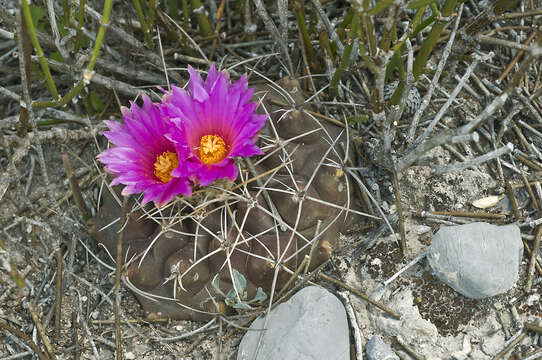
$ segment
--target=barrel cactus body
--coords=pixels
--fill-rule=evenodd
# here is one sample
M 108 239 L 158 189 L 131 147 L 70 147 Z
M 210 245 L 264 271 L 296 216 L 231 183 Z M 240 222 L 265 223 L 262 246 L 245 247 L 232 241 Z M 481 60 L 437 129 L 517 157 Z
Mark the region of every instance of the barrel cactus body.
M 238 159 L 239 175 L 235 182 L 220 180 L 194 191 L 192 195 L 163 208 L 142 205 L 133 197 L 129 202 L 129 214 L 123 230 L 123 258 L 126 264 L 125 281 L 134 292 L 149 318 L 164 317 L 199 320 L 218 312 L 225 313 L 224 298 L 229 306 L 248 309 L 253 300 L 261 300 L 282 288 L 306 256 L 310 254 L 310 270 L 326 261 L 338 244 L 340 232 L 359 219 L 352 193 L 353 186 L 341 168 L 345 158 L 346 138 L 343 129 L 311 116 L 298 80 L 286 78 L 276 84 L 257 87 L 253 99 L 260 102 L 258 112 L 269 114 L 268 121 L 260 133 L 258 144 L 265 154 L 249 159 Z M 103 195 L 101 209 L 91 221 L 90 233 L 115 258 L 120 225 L 118 220 L 121 208 L 111 193 Z

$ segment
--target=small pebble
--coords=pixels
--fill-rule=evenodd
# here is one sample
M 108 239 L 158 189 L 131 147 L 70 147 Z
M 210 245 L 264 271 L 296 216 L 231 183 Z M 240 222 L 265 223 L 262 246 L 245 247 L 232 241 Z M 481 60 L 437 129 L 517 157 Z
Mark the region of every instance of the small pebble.
M 384 342 L 380 336 L 375 335 L 366 343 L 366 354 L 368 360 L 399 360 L 399 358 L 394 352 L 391 347 Z
M 419 225 L 416 227 L 416 231 L 418 235 L 421 235 L 429 232 L 430 230 L 431 232 L 431 227 L 426 225 Z

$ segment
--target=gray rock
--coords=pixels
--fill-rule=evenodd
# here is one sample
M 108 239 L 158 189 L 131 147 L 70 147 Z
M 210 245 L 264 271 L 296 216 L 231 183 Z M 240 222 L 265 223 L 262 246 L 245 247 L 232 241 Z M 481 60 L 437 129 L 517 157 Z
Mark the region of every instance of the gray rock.
M 260 347 L 256 359 L 264 360 L 308 360 L 323 359 L 350 360 L 349 334 L 346 313 L 343 305 L 338 298 L 323 288 L 311 286 L 302 289 L 289 300 L 273 309 L 269 315 L 265 332 L 262 337 Z M 252 359 L 261 335 L 260 329 L 264 329 L 265 319 L 261 317 L 254 321 L 240 343 L 237 360 L 245 360 Z
M 435 234 L 429 248 L 427 258 L 431 267 L 440 280 L 444 282 L 460 293 L 470 298 L 479 299 L 488 297 L 507 292 L 518 280 L 523 248 L 519 228 L 515 225 L 498 226 L 479 222 L 460 226 L 443 227 Z
M 366 343 L 366 354 L 368 360 L 399 360 L 399 358 L 393 351 L 390 346 L 389 346 L 382 340 L 380 336 L 375 335 Z

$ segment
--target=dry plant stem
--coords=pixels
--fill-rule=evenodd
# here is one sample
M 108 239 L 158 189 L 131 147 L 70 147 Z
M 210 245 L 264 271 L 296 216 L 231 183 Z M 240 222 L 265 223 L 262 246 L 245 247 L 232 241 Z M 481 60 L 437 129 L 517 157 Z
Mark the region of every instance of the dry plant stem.
M 96 126 L 89 131 L 87 130 L 68 130 L 64 128 L 56 128 L 46 131 L 28 133 L 24 140 L 17 137 L 4 137 L 4 144 L 14 143 L 18 144 L 8 164 L 7 169 L 0 177 L 0 201 L 7 190 L 9 184 L 17 178 L 16 165 L 26 156 L 31 145 L 36 142 L 37 137 L 41 145 L 41 141 L 54 141 L 61 144 L 95 137 L 99 131 L 105 130 L 105 126 Z M 56 211 L 50 209 L 49 212 Z M 56 205 L 53 209 L 57 209 Z
M 522 51 L 519 51 L 514 58 L 508 65 L 506 68 L 496 81 L 498 83 L 502 82 L 504 79 L 523 55 L 526 52 Z M 525 41 L 523 45 L 527 46 L 534 38 L 537 32 L 533 31 Z
M 49 22 L 51 28 L 53 32 L 54 38 L 54 42 L 63 59 L 68 59 L 69 55 L 65 48 L 61 44 L 61 40 L 59 31 L 57 25 L 56 20 L 56 16 L 54 8 L 53 1 L 51 0 L 47 0 L 46 3 L 48 12 Z
M 534 208 L 540 211 L 540 207 L 538 202 L 535 196 L 531 186 L 522 168 L 520 166 L 520 170 L 523 182 L 526 187 L 529 194 L 531 200 L 533 204 Z
M 503 358 L 510 350 L 525 338 L 527 334 L 524 331 L 524 329 L 521 329 L 515 336 L 509 340 L 508 344 L 498 353 L 491 359 L 493 360 L 497 360 Z
M 535 266 L 537 262 L 537 255 L 539 250 L 542 233 L 542 224 L 538 228 L 533 245 L 531 255 L 527 276 L 527 280 L 525 290 L 528 294 L 532 288 L 532 283 L 534 278 Z
M 460 171 L 471 167 L 476 166 L 498 157 L 509 153 L 513 151 L 513 147 L 512 143 L 508 143 L 508 144 L 498 149 L 477 157 L 464 162 L 441 167 L 433 167 L 434 175 L 441 175 L 448 172 L 456 171 Z
M 37 134 L 38 133 L 33 111 L 31 104 L 32 104 L 28 85 L 31 81 L 27 77 L 25 58 L 24 56 L 19 56 L 19 65 L 21 78 L 21 82 L 23 85 L 23 92 L 24 106 L 27 112 L 29 121 L 32 127 L 33 133 Z M 47 188 L 50 184 L 47 172 L 43 151 L 39 137 L 36 137 L 36 143 L 39 161 L 45 185 Z M 22 18 L 20 12 L 17 12 L 18 20 L 18 31 L 20 35 L 18 42 L 18 50 L 22 55 L 24 52 L 23 37 Z M 21 7 L 24 14 L 25 4 L 28 11 L 30 11 L 25 0 L 22 0 Z M 0 201 L 4 193 L 0 189 Z M 25 15 L 25 23 L 30 20 Z
M 446 144 L 473 141 L 478 141 L 480 136 L 476 133 L 460 135 L 457 130 L 445 130 L 425 140 L 418 145 L 397 161 L 396 167 L 399 177 L 401 176 L 401 171 L 412 165 L 422 157 L 427 152 L 435 147 Z
M 541 165 L 537 162 L 534 160 L 530 160 L 525 156 L 518 151 L 514 154 L 517 159 L 523 163 L 528 166 L 535 171 L 542 171 L 542 165 Z
M 169 15 L 165 13 L 158 9 L 158 13 L 162 15 L 166 18 L 178 28 L 199 53 L 208 65 L 209 61 L 209 60 L 205 54 L 198 45 L 187 32 L 183 27 L 179 26 L 176 21 L 172 19 Z
M 277 10 L 279 21 L 279 33 L 283 35 L 284 40 L 287 42 L 288 40 L 288 0 L 278 0 L 276 1 L 277 5 Z
M 412 88 L 414 83 L 413 68 L 413 60 L 414 54 L 410 39 L 407 38 L 405 42 L 407 49 L 407 59 L 406 80 L 404 85 L 402 91 L 398 106 L 393 107 L 391 113 L 388 115 L 392 124 L 394 124 L 400 120 L 403 114 L 405 108 Z
M 505 93 L 510 93 L 518 88 L 525 75 L 530 68 L 533 61 L 536 56 L 533 52 L 530 52 L 522 62 L 519 68 L 516 72 L 512 77 L 506 86 Z M 536 34 L 535 39 L 536 43 L 530 46 L 534 49 L 539 49 L 542 45 L 542 26 L 538 28 Z M 538 93 L 538 89 L 537 91 L 534 93 Z
M 529 110 L 533 115 L 536 120 L 540 123 L 542 123 L 542 117 L 534 107 L 532 103 L 532 99 L 527 98 L 520 93 L 519 89 L 516 88 L 516 93 L 521 101 Z
M 393 183 L 394 190 L 396 201 L 396 205 L 398 216 L 400 238 L 401 250 L 404 257 L 408 250 L 406 241 L 405 226 L 404 222 L 403 209 L 401 199 L 401 193 L 399 187 L 398 176 L 395 167 L 392 169 Z
M 122 273 L 123 260 L 122 255 L 124 231 L 119 233 L 117 244 L 117 249 L 115 275 L 115 305 L 114 309 L 115 323 L 115 334 L 116 356 L 116 360 L 123 360 L 122 335 L 120 324 L 121 288 L 120 288 Z M 126 222 L 128 210 L 127 207 L 127 203 L 128 197 L 124 196 L 121 211 L 121 225 Z
M 279 45 L 282 60 L 286 62 L 287 70 L 291 76 L 292 75 L 295 74 L 293 64 L 289 54 L 288 45 L 284 38 L 280 34 L 273 21 L 269 15 L 262 1 L 263 0 L 252 0 L 256 6 L 256 10 L 258 14 L 264 23 L 267 30 L 273 38 Z
M 121 324 L 147 324 L 151 323 L 166 324 L 172 320 L 165 318 L 158 318 L 154 319 L 134 319 L 130 320 L 127 322 L 123 320 L 122 319 Z M 115 320 L 103 319 L 105 320 L 91 320 L 92 325 L 113 325 L 115 324 Z
M 395 338 L 397 342 L 410 356 L 416 360 L 423 360 L 427 359 L 425 357 L 418 354 L 399 336 Z
M 30 312 L 32 319 L 36 327 L 38 334 L 40 338 L 43 343 L 46 350 L 46 354 L 52 359 L 56 358 L 50 341 L 45 331 L 44 330 L 42 325 L 37 314 L 30 303 L 27 303 L 27 307 L 29 312 Z
M 363 360 L 363 353 L 361 336 L 359 327 L 356 315 L 350 300 L 346 291 L 339 291 L 337 294 L 343 299 L 344 305 L 349 319 L 350 327 L 354 340 L 354 346 L 356 354 L 356 360 Z
M 497 0 L 492 2 L 490 6 L 482 12 L 465 27 L 465 29 L 461 31 L 464 32 L 467 37 L 473 36 L 478 33 L 494 20 L 494 16 L 499 16 L 508 10 L 514 7 L 518 4 L 519 0 Z
M 499 130 L 498 135 L 497 133 L 496 143 L 500 143 L 504 134 L 509 127 L 509 125 L 515 115 L 516 115 L 521 111 L 522 107 L 517 104 L 512 108 L 512 109 L 502 121 L 501 123 L 501 127 Z
M 532 331 L 537 332 L 542 334 L 542 327 L 540 326 L 534 325 L 536 324 L 526 322 L 525 324 L 524 322 L 524 326 L 527 331 Z
M 501 18 L 506 19 L 510 19 L 528 17 L 542 15 L 542 11 L 541 7 L 533 10 L 527 10 L 520 12 L 508 13 L 504 13 L 500 15 Z
M 3 322 L 0 322 L 0 329 L 2 329 L 11 333 L 21 339 L 33 350 L 40 360 L 48 360 L 49 358 L 46 354 L 41 351 L 34 341 L 27 335 L 19 330 L 16 329 Z
M 62 153 L 62 159 L 64 167 L 70 186 L 73 196 L 75 202 L 79 210 L 80 214 L 82 218 L 85 223 L 90 219 L 91 215 L 90 211 L 87 206 L 83 198 L 79 183 L 77 178 L 73 172 L 71 164 L 68 157 L 66 153 Z
M 541 359 L 542 357 L 542 349 L 537 349 L 539 350 L 533 350 L 533 351 L 526 354 L 525 353 L 525 357 L 523 357 L 523 360 L 534 360 Z
M 386 306 L 379 302 L 375 301 L 366 295 L 359 291 L 344 283 L 329 276 L 325 274 L 321 273 L 319 277 L 343 288 L 349 291 L 383 311 L 396 319 L 400 319 L 401 317 L 399 314 L 390 309 Z
M 79 336 L 78 319 L 78 315 L 76 311 L 72 312 L 72 329 L 73 331 L 72 336 L 72 340 L 74 344 L 73 356 L 74 360 L 79 360 L 80 358 L 80 354 L 79 356 L 80 351 Z
M 484 109 L 480 114 L 476 116 L 476 118 L 469 123 L 462 126 L 459 130 L 460 134 L 467 134 L 472 132 L 482 124 L 488 118 L 496 111 L 502 107 L 508 98 L 509 96 L 507 92 L 504 92 L 502 95 L 495 97 L 491 103 L 487 105 Z
M 216 23 L 215 32 L 216 36 L 213 40 L 211 47 L 209 58 L 212 62 L 216 48 L 219 37 L 220 27 L 221 29 L 222 20 L 221 22 L 224 13 L 224 9 L 226 4 L 226 0 L 221 0 L 221 2 L 216 15 Z
M 303 270 L 308 268 L 308 256 L 305 256 L 305 257 L 287 282 L 277 294 L 276 292 L 273 302 L 275 302 L 282 296 Z
M 502 39 L 496 38 L 489 36 L 480 34 L 475 37 L 475 38 L 478 42 L 482 43 L 486 43 L 498 46 L 501 46 L 515 49 L 519 50 L 523 52 L 527 52 L 531 53 L 533 50 L 531 47 L 526 45 Z
M 27 356 L 30 356 L 34 353 L 31 351 L 27 351 L 25 352 L 20 352 L 22 353 L 15 354 L 5 357 L 1 358 L 1 360 L 16 360 L 21 359 Z
M 496 214 L 480 212 L 473 212 L 451 211 L 428 211 L 427 213 L 435 215 L 439 215 L 450 216 L 470 218 L 483 219 L 498 220 L 502 220 L 506 219 L 506 215 L 502 214 Z
M 416 139 L 415 143 L 418 144 L 424 141 L 429 135 L 444 115 L 461 90 L 462 90 L 469 78 L 481 59 L 479 57 L 475 57 L 474 61 L 468 66 L 464 74 L 448 98 L 445 104 L 440 107 L 439 111 L 432 120 L 431 122 L 420 136 Z
M 92 334 L 89 329 L 87 322 L 85 320 L 87 319 L 80 319 L 86 334 L 86 337 L 92 349 L 94 357 L 98 360 L 102 359 L 101 358 L 97 350 Z M 74 294 L 73 299 L 77 298 L 78 310 L 78 314 L 84 314 L 82 306 L 81 297 L 81 296 L 78 290 L 74 287 L 72 289 L 72 293 Z
M 522 236 L 522 241 L 524 245 L 524 248 L 528 256 L 530 257 L 532 253 L 525 239 Z M 542 266 L 538 260 L 537 258 L 535 265 L 535 267 L 539 274 L 542 276 Z M 533 238 L 532 240 L 534 240 Z M 532 238 L 532 235 L 531 236 Z
M 311 0 L 319 16 L 327 31 L 327 34 L 336 45 L 339 55 L 343 55 L 342 54 L 344 50 L 344 46 L 340 40 L 337 34 L 326 13 L 320 4 L 319 0 Z
M 62 278 L 63 266 L 63 255 L 60 245 L 56 251 L 56 260 L 57 264 L 56 275 L 56 287 L 55 318 L 55 340 L 59 341 L 61 333 L 61 314 L 63 294 L 63 283 Z
M 109 295 L 105 293 L 99 288 L 94 285 L 85 279 L 80 277 L 72 272 L 66 270 L 66 274 L 70 275 L 77 281 L 83 284 L 88 287 L 101 296 L 104 301 L 111 305 L 112 309 L 115 306 L 114 301 L 110 299 Z M 139 331 L 129 322 L 121 308 L 120 315 L 124 321 L 133 332 L 138 336 L 143 339 L 149 339 L 145 336 Z M 83 325 L 88 328 L 86 322 L 82 321 Z M 106 268 L 109 265 L 103 264 Z M 91 336 L 88 331 L 87 336 Z M 99 260 L 99 258 L 95 257 L 96 260 Z M 85 243 L 79 242 L 83 245 Z M 81 309 L 80 313 L 83 313 Z
M 387 286 L 402 274 L 407 270 L 416 264 L 427 255 L 426 251 L 417 256 L 400 270 L 393 275 L 385 281 L 382 284 L 383 288 Z

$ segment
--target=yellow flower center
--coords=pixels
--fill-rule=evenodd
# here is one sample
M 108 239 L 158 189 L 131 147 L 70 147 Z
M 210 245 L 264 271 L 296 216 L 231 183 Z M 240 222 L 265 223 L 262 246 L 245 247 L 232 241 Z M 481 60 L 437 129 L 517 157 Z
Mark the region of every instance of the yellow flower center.
M 164 183 L 166 183 L 170 181 L 172 177 L 171 172 L 178 167 L 178 158 L 177 154 L 169 151 L 164 151 L 161 155 L 157 156 L 156 161 L 154 164 L 154 175 Z
M 228 152 L 228 148 L 224 141 L 220 136 L 216 135 L 206 135 L 201 138 L 200 142 L 199 153 L 199 158 L 204 164 L 209 165 L 220 162 L 227 156 Z

